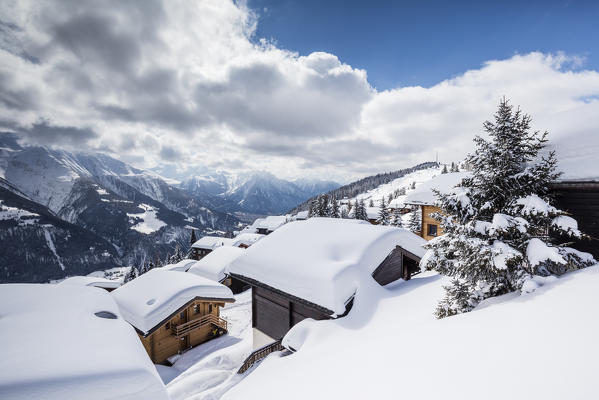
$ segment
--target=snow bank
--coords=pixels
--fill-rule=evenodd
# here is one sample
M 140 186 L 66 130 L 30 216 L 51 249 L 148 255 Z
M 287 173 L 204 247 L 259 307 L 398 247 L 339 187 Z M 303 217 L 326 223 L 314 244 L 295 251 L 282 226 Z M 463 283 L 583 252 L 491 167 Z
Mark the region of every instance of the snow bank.
M 248 277 L 326 308 L 337 314 L 345 312 L 345 303 L 357 290 L 360 276 L 370 275 L 396 246 L 400 246 L 418 256 L 423 256 L 425 252 L 422 246 L 426 241 L 405 229 L 383 226 L 376 226 L 364 221 L 326 218 L 312 218 L 306 221 L 291 222 L 285 225 L 251 247 L 229 265 L 228 272 Z
M 452 173 L 442 174 L 435 177 L 428 181 L 423 183 L 413 191 L 407 195 L 404 201 L 405 204 L 428 205 L 435 205 L 437 198 L 433 190 L 437 190 L 443 193 L 448 193 L 464 179 L 469 176 L 469 172 L 458 172 L 456 173 Z
M 599 302 L 599 265 L 568 274 L 548 282 L 531 294 L 513 294 L 486 300 L 472 312 L 439 320 L 434 319 L 433 312 L 448 280 L 432 272 L 423 273 L 409 281 L 368 293 L 368 298 L 357 295 L 352 312 L 344 319 L 313 322 L 302 334 L 300 351 L 287 357 L 268 357 L 243 380 L 224 395 L 225 400 L 248 399 L 280 399 L 283 392 L 286 399 L 355 399 L 384 398 L 447 399 L 561 399 L 593 399 L 597 397 L 596 372 L 599 367 L 599 321 L 596 317 L 596 306 Z M 287 334 L 290 335 L 306 321 L 302 321 Z M 309 384 L 297 384 L 298 377 Z
M 111 293 L 116 301 L 123 316 L 130 324 L 145 334 L 184 305 L 195 298 L 201 298 L 222 299 L 228 301 L 233 300 L 233 295 L 229 288 L 219 283 L 193 274 L 157 269 L 153 269 L 148 272 L 122 286 Z
M 21 284 L 0 285 L 0 379 L 0 399 L 42 399 L 46 400 L 83 399 L 89 400 L 98 399 L 168 399 L 166 391 L 153 365 L 133 329 L 122 317 L 114 301 L 108 293 L 100 289 L 76 285 Z M 113 318 L 105 318 L 95 315 L 101 312 L 111 313 Z
M 91 276 L 74 276 L 66 279 L 59 283 L 62 285 L 69 285 L 92 286 L 94 287 L 110 289 L 115 289 L 121 286 L 121 282 L 116 280 L 111 280 L 104 278 Z
M 225 246 L 216 249 L 192 265 L 188 272 L 216 281 L 222 281 L 225 277 L 225 268 L 234 260 L 244 253 L 247 250 L 237 247 L 232 247 Z

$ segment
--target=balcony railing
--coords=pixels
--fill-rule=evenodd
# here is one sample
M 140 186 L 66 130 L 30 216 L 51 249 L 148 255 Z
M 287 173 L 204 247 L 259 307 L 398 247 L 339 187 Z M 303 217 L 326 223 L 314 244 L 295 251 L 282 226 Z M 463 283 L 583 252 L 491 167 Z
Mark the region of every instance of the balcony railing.
M 227 331 L 227 321 L 224 319 L 219 317 L 212 314 L 208 314 L 199 318 L 177 325 L 171 324 L 171 331 L 177 338 L 181 338 L 188 334 L 192 331 L 198 329 L 207 325 L 213 325 L 226 331 Z

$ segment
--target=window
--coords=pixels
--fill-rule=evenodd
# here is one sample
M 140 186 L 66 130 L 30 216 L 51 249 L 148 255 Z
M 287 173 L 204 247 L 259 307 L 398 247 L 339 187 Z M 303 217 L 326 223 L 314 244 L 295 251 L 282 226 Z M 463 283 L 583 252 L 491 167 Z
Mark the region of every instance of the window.
M 166 331 L 170 330 L 170 322 L 167 322 L 165 325 L 165 330 L 168 330 Z
M 181 319 L 184 319 L 185 317 L 185 311 L 183 311 L 179 314 L 179 318 Z
M 200 313 L 200 306 L 197 304 L 195 304 L 194 307 L 194 313 L 196 314 Z
M 211 303 L 209 306 L 209 314 L 212 313 L 212 312 L 213 307 Z
M 427 232 L 428 236 L 437 236 L 437 225 L 435 224 L 427 224 L 428 230 Z

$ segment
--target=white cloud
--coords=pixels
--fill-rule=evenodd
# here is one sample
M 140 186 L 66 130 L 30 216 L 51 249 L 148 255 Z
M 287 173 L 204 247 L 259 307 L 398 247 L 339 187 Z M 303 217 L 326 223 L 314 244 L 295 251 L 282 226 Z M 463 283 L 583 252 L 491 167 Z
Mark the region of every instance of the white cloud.
M 536 129 L 549 130 L 555 146 L 564 157 L 583 151 L 597 152 L 599 117 L 599 73 L 582 70 L 583 60 L 572 55 L 532 53 L 486 63 L 480 67 L 429 88 L 409 87 L 377 92 L 369 85 L 366 72 L 343 63 L 335 55 L 319 52 L 303 56 L 284 50 L 264 40 L 254 40 L 257 18 L 245 5 L 221 0 L 206 1 L 74 2 L 45 3 L 21 1 L 1 4 L 2 26 L 0 44 L 0 125 L 20 131 L 27 140 L 44 144 L 72 145 L 112 152 L 143 167 L 173 162 L 179 170 L 193 170 L 193 166 L 226 169 L 266 169 L 281 177 L 314 176 L 344 180 L 366 174 L 402 168 L 433 159 L 438 151 L 441 160 L 457 160 L 471 150 L 473 135 L 481 133 L 483 120 L 490 118 L 500 98 L 505 95 L 533 116 Z

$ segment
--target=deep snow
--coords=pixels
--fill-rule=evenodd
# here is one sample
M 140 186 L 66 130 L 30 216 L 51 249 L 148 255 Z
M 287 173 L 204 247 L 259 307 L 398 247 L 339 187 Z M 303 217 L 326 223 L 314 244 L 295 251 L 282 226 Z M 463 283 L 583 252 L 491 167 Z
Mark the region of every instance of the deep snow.
M 484 301 L 472 312 L 439 320 L 432 316 L 436 302 L 443 294 L 442 286 L 449 280 L 432 272 L 426 272 L 407 282 L 401 281 L 384 288 L 365 281 L 350 314 L 343 319 L 327 321 L 304 320 L 287 334 L 300 350 L 289 357 L 268 357 L 244 380 L 224 395 L 223 399 L 280 399 L 283 392 L 286 399 L 332 398 L 338 399 L 386 398 L 445 399 L 597 399 L 596 372 L 599 366 L 599 321 L 596 308 L 599 303 L 599 265 L 547 280 L 533 292 L 520 295 L 515 293 Z

